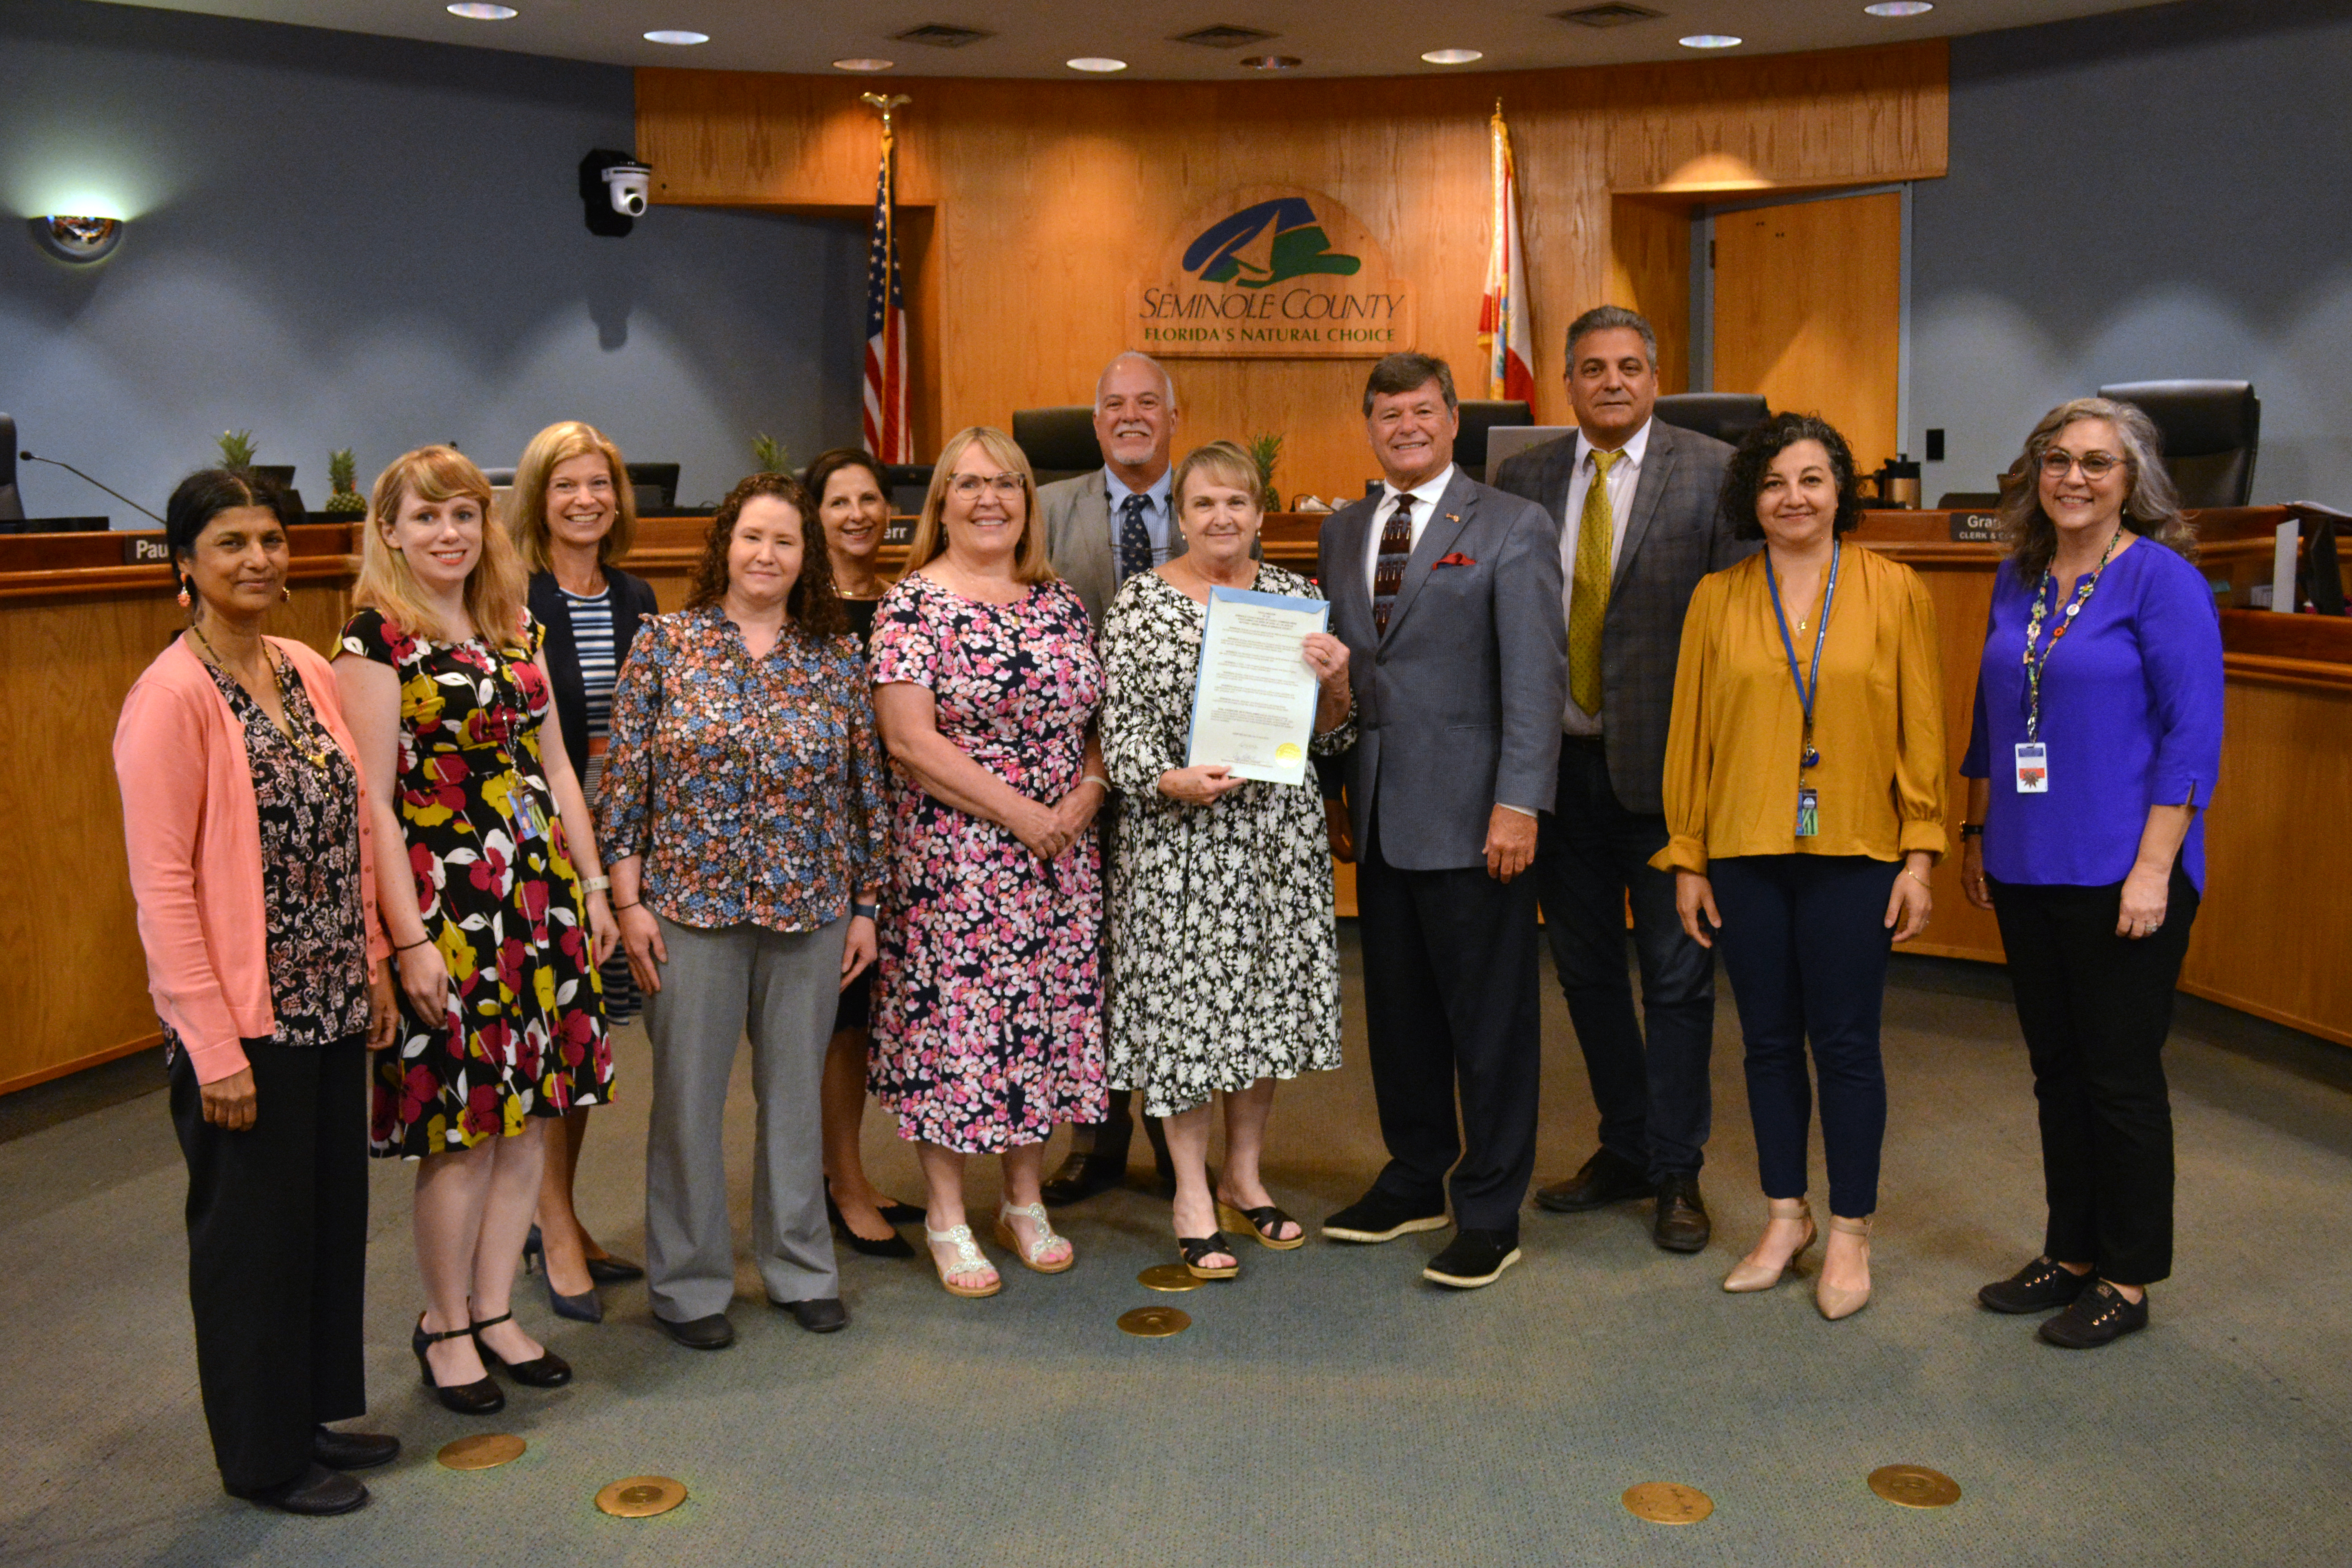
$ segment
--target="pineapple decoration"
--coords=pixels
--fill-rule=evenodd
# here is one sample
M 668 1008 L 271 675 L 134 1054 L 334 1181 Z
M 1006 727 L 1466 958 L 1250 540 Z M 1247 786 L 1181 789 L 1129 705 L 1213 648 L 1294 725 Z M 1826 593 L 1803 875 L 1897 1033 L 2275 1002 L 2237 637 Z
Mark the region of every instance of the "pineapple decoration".
M 1261 505 L 1263 510 L 1269 512 L 1280 510 L 1280 499 L 1272 482 L 1284 441 L 1281 435 L 1262 433 L 1250 438 L 1245 448 L 1256 468 L 1261 488 Z
M 784 444 L 765 433 L 754 435 L 751 445 L 753 458 L 761 471 L 767 473 L 790 473 L 792 467 L 789 452 Z
M 352 449 L 343 448 L 331 451 L 329 468 L 331 494 L 323 505 L 323 512 L 331 515 L 364 515 L 367 503 L 355 489 L 355 457 Z
M 250 430 L 224 431 L 217 443 L 223 465 L 232 469 L 251 468 L 257 454 L 257 447 Z

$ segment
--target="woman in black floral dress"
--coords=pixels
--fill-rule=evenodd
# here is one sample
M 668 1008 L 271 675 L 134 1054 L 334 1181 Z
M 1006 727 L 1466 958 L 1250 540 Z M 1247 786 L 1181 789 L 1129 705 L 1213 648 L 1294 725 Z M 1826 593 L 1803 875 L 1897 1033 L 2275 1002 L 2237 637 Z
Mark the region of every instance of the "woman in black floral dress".
M 613 1069 L 595 971 L 616 940 L 587 812 L 555 718 L 537 628 L 523 610 L 523 578 L 505 532 L 486 526 L 491 492 L 478 468 L 450 447 L 425 447 L 397 459 L 376 482 L 351 621 L 335 668 L 373 788 L 380 837 L 404 845 L 413 878 L 385 878 L 382 906 L 409 1011 L 397 1048 L 379 1070 L 372 1140 L 377 1154 L 421 1158 L 415 1210 L 416 1247 L 429 1302 L 412 1341 L 425 1378 L 451 1410 L 483 1415 L 504 1405 L 485 1362 L 535 1387 L 567 1383 L 571 1370 L 512 1321 L 509 1293 L 541 1184 L 546 1121 L 610 1099 Z

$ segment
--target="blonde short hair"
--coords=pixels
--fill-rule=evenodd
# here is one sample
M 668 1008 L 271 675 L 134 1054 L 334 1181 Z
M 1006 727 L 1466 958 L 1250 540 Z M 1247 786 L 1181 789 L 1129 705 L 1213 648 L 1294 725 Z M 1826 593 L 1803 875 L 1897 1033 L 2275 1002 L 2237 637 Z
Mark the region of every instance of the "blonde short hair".
M 975 426 L 955 433 L 943 446 L 908 550 L 907 572 L 914 572 L 943 553 L 947 544 L 942 515 L 949 483 L 966 448 L 976 444 L 1004 470 L 1018 474 L 1025 498 L 1023 532 L 1016 547 L 1012 574 L 1017 582 L 1032 585 L 1055 580 L 1056 574 L 1049 562 L 1034 471 L 1025 455 L 1008 434 L 993 427 Z
M 1209 443 L 1190 452 L 1176 465 L 1171 480 L 1171 510 L 1181 510 L 1188 486 L 1198 481 L 1218 484 L 1246 492 L 1262 513 L 1265 489 L 1256 462 L 1241 446 L 1227 439 Z
M 562 421 L 544 428 L 533 437 L 520 458 L 503 523 L 526 567 L 533 573 L 551 570 L 551 535 L 546 509 L 546 493 L 554 468 L 575 458 L 591 455 L 602 456 L 608 467 L 615 498 L 615 518 L 598 545 L 598 563 L 607 566 L 625 556 L 632 548 L 636 520 L 635 496 L 619 447 L 597 429 L 583 421 Z
M 491 521 L 491 487 L 479 468 L 452 447 L 430 446 L 405 453 L 386 468 L 375 481 L 362 534 L 362 563 L 352 595 L 355 607 L 371 607 L 413 637 L 445 642 L 460 641 L 459 628 L 444 624 L 425 595 L 404 554 L 391 545 L 384 533 L 408 498 L 441 503 L 462 497 L 475 500 L 483 512 L 482 552 L 466 584 L 465 605 L 477 634 L 499 647 L 515 651 L 523 647 L 527 605 L 525 575 L 509 536 Z

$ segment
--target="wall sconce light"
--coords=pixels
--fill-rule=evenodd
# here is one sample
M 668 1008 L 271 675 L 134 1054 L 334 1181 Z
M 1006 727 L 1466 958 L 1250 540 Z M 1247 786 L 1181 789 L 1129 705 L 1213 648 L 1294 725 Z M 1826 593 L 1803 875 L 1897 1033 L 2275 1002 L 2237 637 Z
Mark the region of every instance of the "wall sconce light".
M 80 264 L 95 263 L 108 257 L 120 244 L 124 226 L 121 219 L 78 216 L 49 216 L 33 218 L 29 223 L 36 241 L 47 253 L 68 262 Z

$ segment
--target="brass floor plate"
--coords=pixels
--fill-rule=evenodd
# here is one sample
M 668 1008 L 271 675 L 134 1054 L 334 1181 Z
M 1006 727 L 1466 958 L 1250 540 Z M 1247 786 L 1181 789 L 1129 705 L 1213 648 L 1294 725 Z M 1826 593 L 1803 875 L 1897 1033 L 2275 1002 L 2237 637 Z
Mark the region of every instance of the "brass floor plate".
M 625 1518 L 642 1518 L 660 1515 L 676 1508 L 688 1499 L 687 1488 L 677 1479 L 657 1476 L 639 1476 L 614 1481 L 599 1491 L 595 1499 L 596 1508 L 609 1515 Z
M 1138 1275 L 1139 1283 L 1153 1290 L 1167 1292 L 1181 1292 L 1200 1289 L 1205 1282 L 1193 1275 L 1181 1264 L 1163 1264 L 1146 1268 Z
M 461 1471 L 483 1470 L 505 1465 L 520 1457 L 527 1449 L 526 1440 L 513 1434 L 493 1433 L 470 1436 L 449 1442 L 436 1452 L 437 1462 L 445 1468 Z
M 1934 1509 L 1950 1506 L 1961 1498 L 1961 1489 L 1952 1479 L 1937 1471 L 1919 1466 L 1900 1464 L 1881 1467 L 1867 1477 L 1870 1489 L 1880 1498 L 1901 1506 L 1920 1509 Z
M 1654 1523 L 1675 1525 L 1695 1524 L 1706 1519 L 1715 1510 L 1712 1500 L 1701 1490 L 1681 1483 L 1657 1481 L 1638 1484 L 1627 1489 L 1621 1499 L 1625 1509 L 1636 1517 Z
M 1182 1332 L 1191 1326 L 1192 1321 L 1188 1313 L 1172 1307 L 1148 1307 L 1131 1310 L 1118 1317 L 1118 1327 L 1130 1336 L 1153 1338 L 1171 1336 Z

